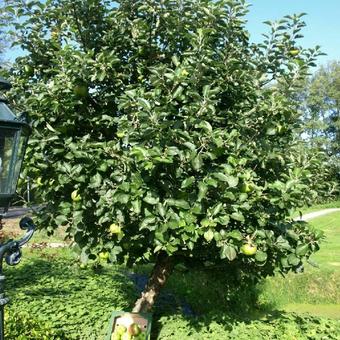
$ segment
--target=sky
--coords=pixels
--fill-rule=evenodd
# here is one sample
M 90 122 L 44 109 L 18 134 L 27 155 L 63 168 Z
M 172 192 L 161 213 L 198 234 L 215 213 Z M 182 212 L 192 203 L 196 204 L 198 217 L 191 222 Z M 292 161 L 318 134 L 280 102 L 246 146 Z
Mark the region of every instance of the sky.
M 308 14 L 303 18 L 307 25 L 301 33 L 305 36 L 299 43 L 305 48 L 311 48 L 320 44 L 322 52 L 326 53 L 326 56 L 320 56 L 317 63 L 320 65 L 332 60 L 340 60 L 340 0 L 247 0 L 251 4 L 247 18 L 248 22 L 246 26 L 250 34 L 251 42 L 260 42 L 262 38 L 261 34 L 267 32 L 269 27 L 263 24 L 263 21 L 271 20 L 277 20 L 286 15 L 296 14 L 304 12 Z M 7 58 L 13 60 L 22 53 L 17 49 L 12 49 L 7 52 Z
M 263 21 L 271 21 L 281 19 L 283 16 L 292 14 L 307 13 L 303 18 L 307 25 L 301 33 L 305 36 L 299 43 L 305 48 L 311 48 L 317 45 L 321 45 L 321 51 L 328 55 L 319 57 L 318 64 L 324 64 L 332 60 L 340 60 L 340 0 L 247 0 L 251 5 L 247 16 L 248 22 L 246 27 L 250 33 L 251 41 L 258 42 L 262 40 L 261 34 L 268 30 L 269 26 L 263 24 Z

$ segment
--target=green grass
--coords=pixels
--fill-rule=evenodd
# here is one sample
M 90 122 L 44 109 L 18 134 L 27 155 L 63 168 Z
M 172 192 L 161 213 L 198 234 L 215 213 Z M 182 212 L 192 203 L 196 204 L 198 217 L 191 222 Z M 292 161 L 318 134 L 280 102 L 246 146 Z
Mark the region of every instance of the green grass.
M 262 302 L 279 308 L 283 308 L 290 311 L 301 312 L 307 312 L 316 315 L 340 319 L 340 212 L 335 212 L 330 214 L 313 219 L 310 223 L 312 227 L 323 230 L 326 238 L 321 245 L 321 250 L 312 256 L 311 260 L 319 265 L 319 268 L 315 268 L 307 264 L 305 266 L 305 272 L 300 274 L 295 274 L 291 273 L 285 278 L 278 277 L 267 279 L 263 285 L 260 298 Z

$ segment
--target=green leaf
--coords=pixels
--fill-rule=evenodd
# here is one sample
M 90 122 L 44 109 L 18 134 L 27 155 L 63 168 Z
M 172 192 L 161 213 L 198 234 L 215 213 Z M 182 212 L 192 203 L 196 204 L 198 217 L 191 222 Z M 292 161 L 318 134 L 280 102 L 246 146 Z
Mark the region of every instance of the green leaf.
M 193 158 L 192 162 L 191 162 L 194 169 L 194 170 L 198 171 L 202 167 L 203 163 L 201 155 L 198 155 L 194 158 Z
M 186 210 L 190 209 L 190 206 L 188 202 L 187 201 L 182 199 L 178 200 L 174 199 L 166 199 L 167 204 L 170 206 L 175 206 L 179 208 L 185 209 Z
M 238 212 L 235 212 L 231 214 L 230 217 L 235 220 L 237 221 L 244 222 L 245 220 L 245 219 L 242 213 Z
M 203 95 L 204 97 L 208 96 L 209 92 L 209 91 L 211 87 L 210 85 L 206 85 L 204 86 L 203 87 Z
M 201 121 L 198 125 L 197 127 L 202 128 L 205 132 L 210 133 L 211 133 L 213 129 L 211 125 L 208 121 Z
M 208 243 L 209 242 L 214 238 L 214 233 L 212 229 L 210 229 L 204 233 L 204 237 Z
M 294 253 L 290 253 L 292 254 L 289 254 L 287 259 L 289 264 L 293 266 L 297 266 L 300 262 L 300 260 Z
M 199 202 L 204 198 L 206 197 L 206 194 L 208 190 L 208 186 L 203 182 L 200 182 L 198 185 L 199 191 L 198 196 L 198 200 Z
M 213 220 L 208 218 L 203 218 L 205 219 L 202 219 L 200 223 L 202 227 L 212 227 L 216 226 L 216 224 Z
M 239 230 L 232 230 L 234 231 L 228 232 L 228 235 L 229 237 L 237 240 L 240 241 L 243 239 L 243 235 L 242 234 Z
M 154 227 L 154 224 L 156 220 L 157 219 L 153 216 L 149 216 L 151 217 L 147 217 L 141 222 L 140 227 L 140 229 L 149 229 L 148 227 L 150 224 Z M 151 228 L 153 229 L 155 228 L 153 228 Z
M 216 204 L 214 207 L 213 207 L 211 211 L 211 215 L 214 216 L 218 214 L 221 210 L 223 206 L 223 204 L 221 203 Z
M 131 202 L 133 211 L 137 214 L 139 214 L 141 211 L 141 202 L 140 200 L 136 200 Z
M 127 204 L 130 198 L 130 195 L 125 193 L 119 193 L 114 196 L 116 202 L 119 202 L 121 204 Z
M 299 256 L 303 256 L 307 254 L 305 253 L 307 253 L 309 249 L 309 245 L 307 244 L 300 244 L 302 245 L 298 245 L 296 249 L 296 255 Z
M 196 147 L 193 143 L 189 142 L 186 142 L 182 144 L 187 147 L 189 149 L 193 151 L 197 150 L 196 149 Z
M 92 188 L 96 188 L 100 186 L 102 181 L 102 176 L 98 173 L 96 173 L 92 178 L 90 183 L 90 187 Z
M 296 241 L 300 240 L 299 239 L 299 236 L 292 230 L 288 230 L 287 232 L 287 236 L 292 239 Z
M 219 180 L 224 182 L 228 182 L 229 176 L 226 175 L 220 172 L 218 173 L 213 173 L 213 176 Z
M 182 93 L 184 89 L 182 86 L 178 86 L 174 93 L 173 92 L 173 96 L 172 96 L 174 99 L 180 96 Z
M 255 255 L 255 260 L 259 262 L 265 262 L 267 260 L 267 256 L 268 257 L 266 252 L 259 250 L 258 249 Z
M 237 186 L 239 182 L 239 178 L 238 177 L 228 176 L 227 175 L 227 180 L 229 187 L 231 187 L 232 188 Z
M 159 201 L 159 197 L 147 196 L 143 198 L 143 201 L 151 205 L 154 205 L 158 203 Z
M 266 134 L 271 136 L 276 134 L 276 128 L 274 127 L 270 127 L 272 128 L 268 128 L 266 131 Z
M 237 253 L 234 247 L 230 245 L 226 244 L 224 244 L 221 248 L 220 253 L 220 257 L 221 259 L 228 258 L 229 261 L 233 261 L 237 256 Z
M 149 111 L 151 110 L 151 106 L 148 100 L 147 100 L 143 98 L 138 98 L 137 100 L 140 105 L 145 109 Z
M 157 205 L 157 209 L 160 215 L 160 216 L 164 217 L 165 216 L 165 212 L 166 212 L 164 207 L 162 203 L 158 203 Z
M 196 177 L 192 176 L 188 178 L 183 181 L 182 180 L 181 187 L 183 189 L 189 187 L 194 183 L 195 179 L 195 178 Z
M 223 216 L 218 216 L 216 220 L 218 223 L 219 224 L 223 225 L 224 226 L 228 225 L 228 224 L 230 220 L 229 216 L 227 215 L 221 215 Z
M 280 235 L 277 239 L 277 245 L 279 249 L 290 250 L 291 248 L 290 244 L 289 243 L 284 237 Z
M 174 65 L 177 67 L 181 64 L 180 63 L 177 57 L 177 55 L 176 57 L 175 55 L 171 57 L 171 59 Z
M 64 224 L 68 222 L 68 221 L 67 217 L 62 215 L 58 215 L 55 219 L 56 224 L 61 226 L 62 225 L 66 225 Z

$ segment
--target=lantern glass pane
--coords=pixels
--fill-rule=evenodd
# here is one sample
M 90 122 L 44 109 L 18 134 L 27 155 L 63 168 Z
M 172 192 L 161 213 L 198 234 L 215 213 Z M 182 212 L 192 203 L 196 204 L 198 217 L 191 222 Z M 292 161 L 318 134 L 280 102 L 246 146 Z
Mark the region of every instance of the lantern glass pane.
M 13 175 L 10 189 L 12 193 L 15 193 L 17 185 L 17 182 L 19 177 L 22 164 L 24 157 L 25 147 L 27 139 L 27 137 L 23 132 L 25 131 L 21 131 L 20 136 L 18 136 L 18 143 L 16 153 L 16 159 L 13 168 Z
M 19 131 L 16 129 L 0 128 L 0 194 L 13 194 L 13 176 L 15 172 L 16 168 L 17 153 L 16 149 L 16 145 L 19 135 Z
M 5 102 L 1 102 L 0 100 L 0 120 L 7 121 L 11 121 L 15 120 L 15 115 L 13 113 L 6 104 Z

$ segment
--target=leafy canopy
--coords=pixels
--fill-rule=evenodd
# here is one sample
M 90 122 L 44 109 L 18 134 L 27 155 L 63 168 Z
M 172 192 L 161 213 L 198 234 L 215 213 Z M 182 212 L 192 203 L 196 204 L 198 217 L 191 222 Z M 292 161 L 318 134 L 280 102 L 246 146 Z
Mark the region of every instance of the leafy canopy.
M 288 16 L 276 23 L 267 22 L 270 30 L 262 44 L 251 44 L 245 26 L 246 3 L 241 0 L 125 1 L 71 0 L 20 2 L 11 8 L 20 19 L 15 28 L 21 33 L 20 43 L 28 55 L 17 60 L 13 80 L 18 105 L 29 109 L 33 122 L 34 134 L 29 143 L 26 172 L 35 178 L 46 206 L 41 213 L 40 224 L 51 231 L 60 225 L 68 225 L 67 231 L 81 247 L 83 260 L 94 258 L 98 253 L 112 261 L 132 263 L 153 261 L 156 254 L 163 252 L 183 260 L 209 264 L 230 264 L 258 274 L 272 274 L 276 266 L 283 272 L 301 267 L 302 259 L 318 249 L 318 234 L 309 230 L 306 225 L 289 219 L 292 209 L 301 206 L 316 193 L 308 188 L 312 180 L 310 170 L 315 163 L 299 158 L 296 152 L 298 144 L 294 136 L 299 114 L 291 95 L 318 54 L 318 50 L 304 50 L 297 43 L 304 25 L 300 15 Z M 241 248 L 245 242 L 257 246 L 254 256 L 243 255 Z

